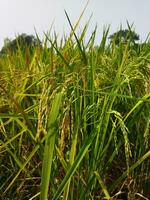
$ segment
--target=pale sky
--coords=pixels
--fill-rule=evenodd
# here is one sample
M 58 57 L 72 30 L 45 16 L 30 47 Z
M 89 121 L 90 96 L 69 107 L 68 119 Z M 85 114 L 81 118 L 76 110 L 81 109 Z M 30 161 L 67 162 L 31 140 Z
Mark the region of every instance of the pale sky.
M 0 47 L 2 47 L 4 38 L 7 37 L 13 39 L 17 33 L 18 34 L 24 33 L 31 34 L 35 34 L 34 27 L 41 38 L 44 34 L 42 33 L 49 31 L 53 21 L 54 21 L 53 31 L 54 29 L 60 36 L 64 33 L 68 33 L 70 29 L 69 25 L 64 12 L 64 8 L 66 10 L 73 24 L 76 22 L 86 4 L 87 0 L 0 0 Z M 88 20 L 93 13 L 91 21 L 89 25 L 87 37 L 91 32 L 94 28 L 97 23 L 98 28 L 96 41 L 101 41 L 101 36 L 104 26 L 111 25 L 110 34 L 118 30 L 121 24 L 123 28 L 127 28 L 126 21 L 127 19 L 130 24 L 134 23 L 135 32 L 137 32 L 140 36 L 141 40 L 144 40 L 150 31 L 150 0 L 90 0 L 88 6 L 82 19 L 79 27 L 83 27 Z

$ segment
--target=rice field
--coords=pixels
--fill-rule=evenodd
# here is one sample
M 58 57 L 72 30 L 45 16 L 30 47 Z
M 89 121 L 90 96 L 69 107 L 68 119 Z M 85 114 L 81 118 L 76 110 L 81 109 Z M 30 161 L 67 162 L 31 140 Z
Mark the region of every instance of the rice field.
M 73 27 L 68 17 L 71 30 L 69 36 L 65 36 L 59 41 L 56 33 L 52 35 L 46 33 L 42 48 L 37 47 L 33 49 L 32 53 L 21 51 L 20 47 L 15 53 L 9 53 L 5 56 L 0 58 L 0 176 L 0 199 L 7 200 L 55 200 L 59 199 L 66 200 L 88 200 L 105 199 L 109 200 L 126 199 L 131 200 L 150 199 L 150 101 L 150 45 L 149 38 L 143 45 L 139 45 L 137 49 L 133 48 L 129 43 L 117 45 L 112 41 L 108 45 L 109 29 L 104 29 L 100 44 L 95 45 L 96 27 L 86 43 L 85 40 L 86 32 L 88 28 L 87 23 L 80 34 L 75 34 L 80 20 Z

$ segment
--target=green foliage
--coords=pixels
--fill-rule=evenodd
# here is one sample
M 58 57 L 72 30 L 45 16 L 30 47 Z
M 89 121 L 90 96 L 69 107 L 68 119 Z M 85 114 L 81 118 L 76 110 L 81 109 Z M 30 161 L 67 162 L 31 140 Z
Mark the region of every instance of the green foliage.
M 28 61 L 21 48 L 9 56 L 0 58 L 0 151 L 0 199 L 26 200 L 39 199 L 59 199 L 70 200 L 77 199 L 81 200 L 86 199 L 124 199 L 123 194 L 128 199 L 150 198 L 149 189 L 150 172 L 149 168 L 150 164 L 150 134 L 149 130 L 150 122 L 150 59 L 149 42 L 144 43 L 136 52 L 134 47 L 127 44 L 111 45 L 107 46 L 106 42 L 108 38 L 109 29 L 104 30 L 101 42 L 96 48 L 95 44 L 96 27 L 87 43 L 83 42 L 86 35 L 87 24 L 79 36 L 76 32 L 80 19 L 80 17 L 74 27 L 66 13 L 67 18 L 71 28 L 71 32 L 69 36 L 64 38 L 59 42 L 55 33 L 55 37 L 45 34 L 44 48 L 39 48 L 33 47 L 32 56 L 30 53 Z M 115 37 L 113 41 L 111 42 L 115 43 Z
M 24 33 L 22 34 L 17 36 L 15 39 L 11 40 L 7 38 L 4 42 L 4 46 L 2 48 L 0 52 L 1 55 L 4 55 L 8 53 L 9 52 L 13 53 L 14 52 L 15 52 L 20 49 L 22 51 L 23 51 L 28 48 L 31 50 L 32 49 L 36 47 L 42 46 L 41 45 L 41 43 L 39 39 L 34 37 L 33 35 L 28 35 Z
M 111 35 L 110 35 L 109 39 L 110 39 L 112 43 L 112 41 L 117 45 L 119 45 L 121 43 L 125 44 L 129 43 L 133 45 L 135 44 L 135 42 L 139 40 L 139 35 L 133 31 L 129 29 L 123 29 L 125 30 L 120 30 Z

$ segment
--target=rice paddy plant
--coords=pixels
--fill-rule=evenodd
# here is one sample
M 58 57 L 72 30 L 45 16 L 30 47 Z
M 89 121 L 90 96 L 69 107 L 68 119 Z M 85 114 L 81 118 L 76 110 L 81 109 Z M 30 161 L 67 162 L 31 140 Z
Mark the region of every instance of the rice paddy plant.
M 150 135 L 149 131 L 150 119 L 150 63 L 149 40 L 137 51 L 128 44 L 121 44 L 118 46 L 113 42 L 108 45 L 107 41 L 109 33 L 109 28 L 104 30 L 100 45 L 95 46 L 96 27 L 86 43 L 85 38 L 88 25 L 87 23 L 79 36 L 77 30 L 81 17 L 74 26 L 72 24 L 67 13 L 65 12 L 71 31 L 70 36 L 65 36 L 59 43 L 56 32 L 52 37 L 50 34 L 45 34 L 45 39 L 43 47 L 33 49 L 32 54 L 28 51 L 22 51 L 20 47 L 15 53 L 9 53 L 5 56 L 0 58 L 0 151 L 0 199 L 24 200 L 39 199 L 43 200 L 50 199 L 56 200 L 57 199 L 71 200 L 78 199 L 82 200 L 87 199 L 146 199 L 150 198 L 149 188 L 150 186 L 150 172 L 149 168 L 150 164 Z

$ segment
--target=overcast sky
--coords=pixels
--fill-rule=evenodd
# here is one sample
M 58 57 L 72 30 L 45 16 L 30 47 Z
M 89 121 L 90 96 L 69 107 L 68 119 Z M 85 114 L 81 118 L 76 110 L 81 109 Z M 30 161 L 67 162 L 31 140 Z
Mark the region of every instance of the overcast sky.
M 63 32 L 68 33 L 70 29 L 67 20 L 65 16 L 64 9 L 66 10 L 73 24 L 76 22 L 86 4 L 87 0 L 0 0 L 0 47 L 2 47 L 4 38 L 14 38 L 16 34 L 26 33 L 29 34 L 35 34 L 34 27 L 38 33 L 42 38 L 43 32 L 47 32 L 50 28 L 54 20 L 53 29 L 61 36 Z M 104 26 L 111 25 L 110 33 L 116 32 L 122 23 L 124 29 L 127 27 L 126 20 L 128 20 L 130 24 L 134 23 L 135 31 L 139 34 L 141 39 L 144 40 L 150 31 L 150 0 L 90 0 L 80 25 L 82 28 L 89 18 L 93 13 L 89 27 L 87 37 L 94 28 L 97 23 L 98 27 L 97 36 L 97 41 L 100 41 L 100 37 Z

